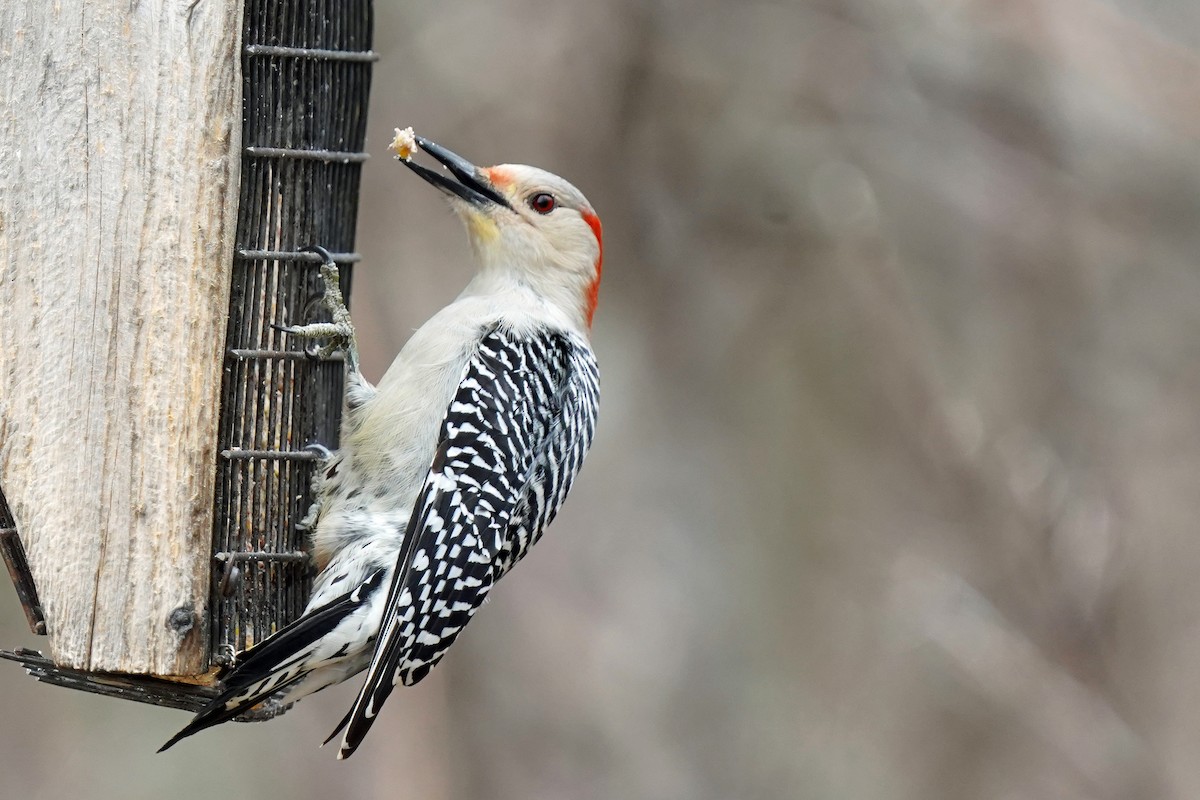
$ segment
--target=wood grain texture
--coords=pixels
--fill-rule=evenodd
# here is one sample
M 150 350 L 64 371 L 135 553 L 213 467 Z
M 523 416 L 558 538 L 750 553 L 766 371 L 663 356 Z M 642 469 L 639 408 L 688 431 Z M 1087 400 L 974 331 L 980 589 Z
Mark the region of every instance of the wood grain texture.
M 218 394 L 235 228 L 241 123 L 240 58 L 241 2 L 59 0 L 53 3 L 0 3 L 0 97 L 0 480 L 18 526 L 44 608 L 53 659 L 62 666 L 163 675 L 201 673 L 207 666 L 206 616 Z

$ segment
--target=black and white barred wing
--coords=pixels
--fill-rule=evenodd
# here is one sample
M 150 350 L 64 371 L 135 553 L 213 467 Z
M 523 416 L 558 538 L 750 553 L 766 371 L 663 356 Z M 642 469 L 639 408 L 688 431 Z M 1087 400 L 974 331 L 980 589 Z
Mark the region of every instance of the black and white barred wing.
M 363 739 L 379 709 L 397 683 L 415 684 L 436 664 L 484 599 L 496 579 L 527 551 L 563 502 L 593 437 L 598 399 L 598 378 L 595 361 L 585 341 L 572 335 L 550 331 L 521 336 L 500 327 L 485 335 L 467 367 L 441 427 L 435 456 L 410 520 L 393 578 L 380 636 L 364 685 L 342 726 L 348 726 L 338 757 L 349 756 Z

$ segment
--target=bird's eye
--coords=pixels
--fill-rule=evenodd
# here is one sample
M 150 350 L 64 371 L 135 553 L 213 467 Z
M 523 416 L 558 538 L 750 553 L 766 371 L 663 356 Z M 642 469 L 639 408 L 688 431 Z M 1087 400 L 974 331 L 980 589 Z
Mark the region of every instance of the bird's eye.
M 544 215 L 553 211 L 557 204 L 555 198 L 549 193 L 542 192 L 534 195 L 530 198 L 529 203 L 530 207 L 537 212 Z

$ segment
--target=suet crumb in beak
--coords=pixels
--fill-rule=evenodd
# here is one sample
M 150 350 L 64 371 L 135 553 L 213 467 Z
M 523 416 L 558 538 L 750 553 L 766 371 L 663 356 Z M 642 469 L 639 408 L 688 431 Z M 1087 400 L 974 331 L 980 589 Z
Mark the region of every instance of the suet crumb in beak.
M 394 137 L 389 146 L 390 150 L 395 153 L 398 158 L 409 161 L 417 147 L 414 132 L 412 127 L 408 127 L 404 129 L 396 128 Z

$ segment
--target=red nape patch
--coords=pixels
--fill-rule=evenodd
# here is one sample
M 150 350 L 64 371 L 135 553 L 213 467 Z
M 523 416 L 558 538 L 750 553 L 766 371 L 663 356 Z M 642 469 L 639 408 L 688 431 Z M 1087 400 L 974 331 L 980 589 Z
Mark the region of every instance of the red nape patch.
M 602 225 L 598 217 L 593 211 L 582 211 L 582 217 L 592 230 L 596 238 L 599 250 L 595 266 L 595 277 L 588 289 L 586 297 L 587 304 L 585 309 L 589 328 L 591 325 L 598 302 L 598 295 L 602 272 L 603 252 Z

